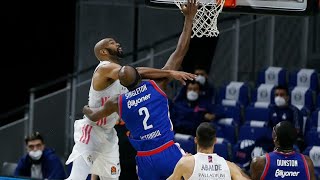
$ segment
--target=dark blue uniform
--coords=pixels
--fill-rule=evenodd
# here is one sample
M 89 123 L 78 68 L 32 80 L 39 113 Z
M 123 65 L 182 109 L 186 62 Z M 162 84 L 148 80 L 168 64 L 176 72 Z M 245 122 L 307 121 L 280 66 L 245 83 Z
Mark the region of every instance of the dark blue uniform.
M 160 89 L 154 81 L 150 80 L 151 81 L 144 81 L 135 89 L 119 96 L 119 115 L 125 122 L 127 128 L 130 132 L 129 139 L 132 145 L 137 151 L 137 155 L 136 159 L 138 170 L 138 175 L 141 180 L 153 180 L 165 179 L 171 175 L 177 162 L 182 156 L 181 149 L 173 143 L 174 135 L 169 113 L 168 100 L 166 94 Z
M 266 156 L 266 164 L 262 175 L 260 179 L 263 180 L 275 180 L 279 179 L 294 180 L 310 180 L 310 176 L 307 162 L 303 154 L 297 153 L 293 151 L 292 153 L 286 153 L 286 154 L 274 151 L 275 152 L 267 153 Z

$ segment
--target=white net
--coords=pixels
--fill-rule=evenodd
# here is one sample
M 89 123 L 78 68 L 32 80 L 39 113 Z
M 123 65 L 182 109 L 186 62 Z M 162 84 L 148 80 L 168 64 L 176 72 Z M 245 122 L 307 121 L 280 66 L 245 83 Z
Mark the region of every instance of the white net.
M 210 37 L 214 37 L 218 36 L 219 32 L 218 28 L 217 27 L 217 20 L 220 13 L 222 11 L 225 0 L 197 0 L 197 4 L 198 2 L 200 4 L 197 12 L 194 18 L 193 26 L 192 28 L 193 32 L 191 37 L 192 39 L 195 35 L 196 36 L 200 38 L 203 36 Z M 187 0 L 174 0 L 175 3 L 179 8 L 181 10 L 182 5 L 186 3 Z

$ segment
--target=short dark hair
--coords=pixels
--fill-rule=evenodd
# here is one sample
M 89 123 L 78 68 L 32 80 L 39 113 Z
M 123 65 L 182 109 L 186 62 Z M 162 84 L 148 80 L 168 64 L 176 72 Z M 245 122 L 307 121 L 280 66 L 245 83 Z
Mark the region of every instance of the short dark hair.
M 287 150 L 288 149 L 292 149 L 295 142 L 296 142 L 297 136 L 297 131 L 294 126 L 293 126 L 291 122 L 287 121 L 281 121 L 283 122 L 279 122 L 274 128 L 275 128 L 275 132 L 277 136 L 277 139 L 279 143 L 280 148 L 283 149 Z
M 211 124 L 207 122 L 203 122 L 198 126 L 196 131 L 197 141 L 198 145 L 205 148 L 213 147 L 215 136 L 216 138 L 216 131 L 215 127 Z
M 279 85 L 275 87 L 275 90 L 284 90 L 286 93 L 288 97 L 289 93 L 288 87 L 281 85 Z
M 202 86 L 198 81 L 192 80 L 193 81 L 188 80 L 186 83 L 186 87 L 188 87 L 189 84 L 198 84 L 200 92 L 202 90 Z
M 37 132 L 34 132 L 28 136 L 25 137 L 25 142 L 27 145 L 29 141 L 37 140 L 41 140 L 42 143 L 44 143 L 44 140 L 40 133 L 36 131 Z

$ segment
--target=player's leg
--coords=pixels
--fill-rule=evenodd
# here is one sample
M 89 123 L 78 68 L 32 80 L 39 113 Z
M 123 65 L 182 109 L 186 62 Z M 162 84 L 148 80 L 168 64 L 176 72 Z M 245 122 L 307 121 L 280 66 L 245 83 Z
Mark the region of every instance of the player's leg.
M 73 163 L 70 175 L 69 176 L 66 180 L 85 180 L 90 172 L 90 168 L 85 161 L 82 156 L 80 156 L 74 160 Z
M 153 159 L 152 156 L 138 156 L 136 157 L 137 169 L 136 167 L 137 171 L 138 179 L 141 180 L 159 180 L 158 172 L 158 168 L 154 167 L 154 165 L 152 159 Z
M 100 180 L 118 180 L 119 178 L 120 177 L 114 178 L 107 177 L 99 176 Z

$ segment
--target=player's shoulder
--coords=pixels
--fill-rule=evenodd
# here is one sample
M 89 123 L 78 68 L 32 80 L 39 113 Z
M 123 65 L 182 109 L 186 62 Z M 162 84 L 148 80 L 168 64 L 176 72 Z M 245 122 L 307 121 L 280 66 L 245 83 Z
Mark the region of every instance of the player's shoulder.
M 99 65 L 98 64 L 100 70 L 101 69 L 108 69 L 113 68 L 111 69 L 121 67 L 119 64 L 113 62 L 107 61 L 101 61 Z
M 266 156 L 264 155 L 262 156 L 258 156 L 253 158 L 251 162 L 251 167 L 253 168 L 257 168 L 264 167 L 266 162 Z
M 179 162 L 180 166 L 184 166 L 188 165 L 193 162 L 194 162 L 194 156 L 193 156 L 189 154 L 185 155 L 179 160 Z
M 308 155 L 302 154 L 301 153 L 302 157 L 303 155 L 308 164 L 313 164 L 312 160 L 311 159 Z

